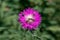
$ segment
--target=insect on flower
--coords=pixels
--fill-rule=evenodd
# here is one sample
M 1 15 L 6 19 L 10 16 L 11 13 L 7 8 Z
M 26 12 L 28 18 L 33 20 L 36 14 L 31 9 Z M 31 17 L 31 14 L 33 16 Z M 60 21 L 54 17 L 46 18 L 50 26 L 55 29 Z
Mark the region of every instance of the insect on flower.
M 40 13 L 32 8 L 28 8 L 24 10 L 22 10 L 24 11 L 19 13 L 19 19 L 18 17 L 19 22 L 21 25 L 23 29 L 33 30 L 34 28 L 34 31 L 37 27 L 38 29 L 38 25 L 41 24 L 41 20 L 42 20 L 41 14 L 38 14 Z

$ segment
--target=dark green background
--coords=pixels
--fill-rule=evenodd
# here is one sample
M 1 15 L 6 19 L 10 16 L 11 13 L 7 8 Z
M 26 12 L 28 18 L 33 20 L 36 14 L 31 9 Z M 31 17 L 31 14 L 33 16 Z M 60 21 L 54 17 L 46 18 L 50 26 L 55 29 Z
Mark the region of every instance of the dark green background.
M 0 40 L 60 40 L 60 0 L 0 0 Z M 29 7 L 34 8 L 34 9 L 39 11 L 42 16 L 42 22 L 39 26 L 38 29 L 37 29 L 33 31 L 34 30 L 31 31 L 22 29 L 21 27 L 22 27 L 18 21 L 18 16 L 19 12 L 20 12 L 25 9 Z

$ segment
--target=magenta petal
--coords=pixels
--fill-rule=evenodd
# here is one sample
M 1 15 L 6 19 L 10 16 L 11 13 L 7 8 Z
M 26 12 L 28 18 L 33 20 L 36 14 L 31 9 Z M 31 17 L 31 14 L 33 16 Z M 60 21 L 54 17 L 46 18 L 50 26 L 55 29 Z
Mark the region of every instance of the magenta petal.
M 22 28 L 25 29 L 32 30 L 38 28 L 38 25 L 41 24 L 42 19 L 41 14 L 38 14 L 40 13 L 32 8 L 28 8 L 24 10 L 22 11 L 24 12 L 20 12 L 19 15 L 19 21 L 22 25 Z M 32 16 L 29 16 L 30 15 Z

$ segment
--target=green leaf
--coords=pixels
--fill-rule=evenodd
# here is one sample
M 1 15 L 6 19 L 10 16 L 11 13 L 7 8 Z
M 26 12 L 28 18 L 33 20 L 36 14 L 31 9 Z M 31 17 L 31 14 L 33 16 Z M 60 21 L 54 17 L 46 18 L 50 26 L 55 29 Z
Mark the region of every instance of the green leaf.
M 53 8 L 45 8 L 43 12 L 43 13 L 47 13 L 45 14 L 50 13 L 52 14 L 55 13 L 55 9 Z
M 7 25 L 12 25 L 10 24 L 16 25 L 17 23 L 17 15 L 14 15 L 7 17 L 3 20 L 6 26 Z
M 51 30 L 53 32 L 60 32 L 60 27 L 58 26 L 51 26 L 46 28 L 47 30 Z

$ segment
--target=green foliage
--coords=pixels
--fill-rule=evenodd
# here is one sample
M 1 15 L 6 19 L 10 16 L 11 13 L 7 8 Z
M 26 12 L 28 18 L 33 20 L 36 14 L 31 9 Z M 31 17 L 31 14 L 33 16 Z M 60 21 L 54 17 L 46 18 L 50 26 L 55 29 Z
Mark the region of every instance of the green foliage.
M 0 0 L 0 40 L 60 40 L 59 36 L 60 38 L 60 16 L 59 7 L 60 7 L 58 3 L 56 6 L 56 3 L 60 2 L 60 1 L 56 0 L 52 1 L 54 0 L 27 0 L 29 1 L 25 0 Z M 21 28 L 21 25 L 18 21 L 18 16 L 19 12 L 22 12 L 20 11 L 24 9 L 28 7 L 31 7 L 40 12 L 42 16 L 42 22 L 37 29 L 33 31 L 28 31 L 30 30 L 27 31 Z

